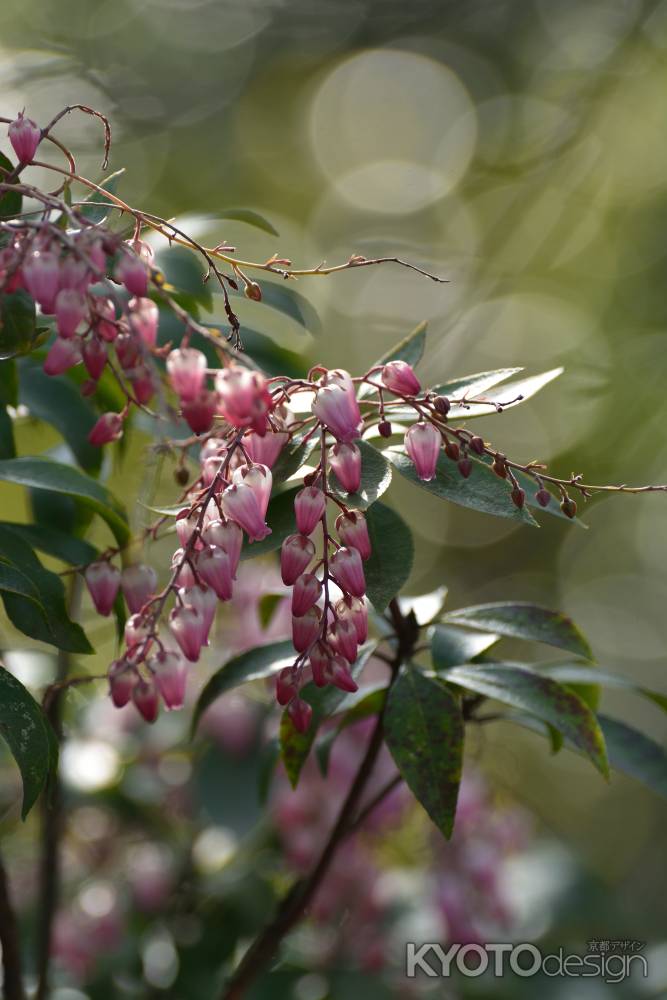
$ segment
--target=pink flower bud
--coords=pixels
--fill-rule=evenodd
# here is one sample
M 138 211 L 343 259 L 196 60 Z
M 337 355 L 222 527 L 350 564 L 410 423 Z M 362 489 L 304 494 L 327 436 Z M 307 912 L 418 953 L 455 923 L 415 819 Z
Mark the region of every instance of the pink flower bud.
M 85 302 L 82 295 L 77 291 L 69 289 L 62 289 L 57 295 L 55 301 L 55 312 L 57 328 L 61 337 L 69 338 L 74 336 L 85 315 Z
M 317 390 L 316 396 L 311 408 L 315 415 L 334 435 L 340 442 L 351 442 L 360 436 L 362 425 L 361 416 L 353 385 L 349 375 L 344 372 L 329 373 L 330 377 L 336 374 L 341 377 L 329 380 Z
M 153 567 L 143 564 L 137 564 L 124 568 L 121 575 L 121 588 L 128 607 L 131 613 L 139 612 L 149 598 L 155 593 L 157 582 L 157 575 Z
M 201 578 L 213 589 L 219 599 L 225 601 L 232 598 L 233 580 L 229 555 L 221 548 L 208 546 L 197 556 L 197 569 Z
M 43 364 L 43 371 L 50 376 L 60 375 L 81 362 L 81 351 L 78 339 L 68 340 L 58 336 L 50 348 Z
M 297 686 L 297 675 L 294 667 L 284 667 L 278 674 L 276 680 L 276 698 L 279 704 L 283 706 L 287 705 L 296 694 L 298 689 Z
M 298 732 L 305 733 L 308 729 L 310 725 L 312 716 L 312 707 L 301 698 L 296 697 L 290 703 L 287 709 L 288 714 Z
M 171 612 L 169 618 L 169 628 L 187 660 L 191 662 L 197 662 L 199 658 L 201 649 L 204 644 L 204 635 L 205 625 L 202 613 L 191 605 L 175 607 Z
M 95 238 L 92 240 L 85 238 L 84 251 L 87 255 L 95 268 L 102 273 L 106 273 L 106 255 L 102 240 Z
M 354 493 L 359 489 L 361 482 L 361 452 L 355 444 L 347 443 L 336 443 L 329 453 L 329 463 L 341 485 L 349 493 Z
M 294 534 L 285 538 L 281 548 L 281 574 L 284 585 L 291 586 L 304 571 L 310 563 L 315 554 L 315 547 L 312 541 L 303 535 Z
M 155 393 L 156 385 L 153 374 L 147 366 L 141 365 L 129 376 L 129 380 L 132 386 L 134 395 L 139 403 L 145 405 L 150 401 Z
M 109 562 L 102 560 L 91 563 L 84 572 L 85 580 L 96 610 L 100 615 L 108 616 L 111 611 L 120 586 L 121 575 L 119 570 Z
M 33 120 L 26 118 L 21 111 L 17 118 L 9 124 L 8 133 L 9 138 L 20 165 L 24 165 L 32 161 L 41 139 L 41 131 Z
M 203 645 L 208 645 L 208 638 L 215 616 L 218 604 L 218 600 L 214 591 L 209 587 L 195 585 L 179 589 L 179 595 L 185 605 L 195 608 L 202 615 L 203 623 L 201 636 Z
M 200 457 L 201 465 L 201 470 L 204 486 L 211 486 L 218 475 L 221 472 L 224 461 L 223 457 L 215 455 L 211 455 L 205 458 Z M 216 491 L 219 492 L 222 487 L 222 478 L 220 478 L 217 485 Z M 185 413 L 185 406 L 182 411 Z
M 249 426 L 262 437 L 266 432 L 267 426 L 266 416 L 274 404 L 264 378 L 260 373 L 248 370 L 236 365 L 232 365 L 216 373 L 215 384 L 219 402 L 219 411 L 230 424 L 237 427 Z
M 331 659 L 331 654 L 325 645 L 320 641 L 315 644 L 310 653 L 309 660 L 313 677 L 313 681 L 317 687 L 324 687 L 329 681 L 329 663 Z
M 344 592 L 360 598 L 364 596 L 366 587 L 361 557 L 357 549 L 353 548 L 341 547 L 333 556 L 330 563 L 331 571 L 340 587 Z
M 116 312 L 113 300 L 106 298 L 93 298 L 95 315 L 94 328 L 99 337 L 106 342 L 116 341 L 116 349 L 119 362 L 124 369 L 131 368 L 136 362 L 139 356 L 139 349 L 133 337 L 126 333 L 122 342 L 119 336 L 119 329 L 116 320 Z
M 130 700 L 137 677 L 136 673 L 127 660 L 121 659 L 113 662 L 109 669 L 108 676 L 110 697 L 115 707 L 120 708 L 124 707 Z
M 344 657 L 348 661 L 352 663 L 356 660 L 357 654 L 357 635 L 355 627 L 351 620 L 347 618 L 342 618 L 333 623 L 328 635 L 329 640 L 334 649 Z
M 129 655 L 140 653 L 143 659 L 153 642 L 149 638 L 152 631 L 151 623 L 141 614 L 135 613 L 130 616 L 125 623 L 124 634 L 124 638 Z
M 441 437 L 439 432 L 432 424 L 420 421 L 407 429 L 404 441 L 406 451 L 413 463 L 420 479 L 428 482 L 434 478 L 441 445 Z
M 246 533 L 250 541 L 259 541 L 271 534 L 271 530 L 265 522 L 256 491 L 244 482 L 231 484 L 223 493 L 223 504 L 226 515 L 237 523 Z
M 72 254 L 68 254 L 60 264 L 60 288 L 77 291 L 81 294 L 85 294 L 90 278 L 87 265 L 84 261 Z
M 146 665 L 154 675 L 155 682 L 168 711 L 182 708 L 184 704 L 187 678 L 187 666 L 181 655 L 175 651 L 167 650 L 161 650 L 147 661 Z
M 262 437 L 252 430 L 242 438 L 242 444 L 251 460 L 256 463 L 272 468 L 289 438 L 289 434 L 285 432 L 276 432 L 270 430 Z
M 190 401 L 196 398 L 203 387 L 206 376 L 207 362 L 205 355 L 199 350 L 192 348 L 179 348 L 171 351 L 167 357 L 166 366 L 172 388 L 183 401 Z
M 133 253 L 123 252 L 115 270 L 115 276 L 118 281 L 123 284 L 131 295 L 141 298 L 146 297 L 149 281 L 149 276 L 146 263 Z
M 92 336 L 84 342 L 81 348 L 82 359 L 85 367 L 92 379 L 96 381 L 101 377 L 108 359 L 106 346 L 96 337 Z
M 195 434 L 201 434 L 210 430 L 213 425 L 216 409 L 216 395 L 212 392 L 204 390 L 195 399 L 182 404 L 182 415 L 190 428 Z
M 326 498 L 323 491 L 313 486 L 303 488 L 297 493 L 294 503 L 297 530 L 304 535 L 310 535 L 324 515 L 326 508 Z
M 243 534 L 239 525 L 232 521 L 223 521 L 218 519 L 210 522 L 203 531 L 202 538 L 206 544 L 216 546 L 224 550 L 229 558 L 231 574 L 235 578 L 239 563 L 243 541 Z
M 117 440 L 122 436 L 123 426 L 123 418 L 121 414 L 109 412 L 102 415 L 93 427 L 88 436 L 88 440 L 92 445 L 100 447 Z
M 305 614 L 299 617 L 293 616 L 292 621 L 292 634 L 293 644 L 298 653 L 303 653 L 308 649 L 319 635 L 321 628 L 321 618 L 319 609 L 315 606 L 310 608 Z
M 311 573 L 304 573 L 298 577 L 293 586 L 292 599 L 292 615 L 298 617 L 303 615 L 318 601 L 321 590 L 321 584 L 317 577 Z
M 185 547 L 189 541 L 198 524 L 199 519 L 199 515 L 197 511 L 191 513 L 189 508 L 183 508 L 176 517 L 175 526 L 177 535 L 181 546 Z
M 174 572 L 177 566 L 180 566 L 176 580 L 179 586 L 187 588 L 193 586 L 196 582 L 194 574 L 190 565 L 187 561 L 183 561 L 184 552 L 184 548 L 179 548 L 173 554 L 171 562 L 171 568 Z
M 357 691 L 358 687 L 349 669 L 348 663 L 342 656 L 338 654 L 331 658 L 328 669 L 328 673 L 330 681 L 334 686 L 346 692 L 353 693 Z
M 135 706 L 146 722 L 152 723 L 157 719 L 159 712 L 159 699 L 155 683 L 139 678 L 132 690 L 132 700 Z
M 242 466 L 234 472 L 233 481 L 250 487 L 256 495 L 261 516 L 265 517 L 270 498 L 273 480 L 271 470 L 266 465 L 254 465 L 250 466 Z
M 130 328 L 133 334 L 142 340 L 147 347 L 151 348 L 156 346 L 159 317 L 159 311 L 157 306 L 150 298 L 132 298 L 128 304 L 128 319 Z
M 367 560 L 371 554 L 371 546 L 366 519 L 360 511 L 350 510 L 340 514 L 336 520 L 335 524 L 340 540 L 345 546 L 357 549 L 362 559 Z
M 50 251 L 37 251 L 29 256 L 22 269 L 23 278 L 26 289 L 39 305 L 44 313 L 53 313 L 55 306 L 55 300 L 59 290 L 60 276 L 60 265 L 58 257 Z
M 407 362 L 400 360 L 395 360 L 387 363 L 383 368 L 381 374 L 381 379 L 384 385 L 390 390 L 398 394 L 405 396 L 413 396 L 418 394 L 422 388 L 412 368 Z
M 345 619 L 351 621 L 355 628 L 357 637 L 358 644 L 364 643 L 368 636 L 368 609 L 365 600 L 348 595 L 337 603 L 335 610 L 339 619 Z

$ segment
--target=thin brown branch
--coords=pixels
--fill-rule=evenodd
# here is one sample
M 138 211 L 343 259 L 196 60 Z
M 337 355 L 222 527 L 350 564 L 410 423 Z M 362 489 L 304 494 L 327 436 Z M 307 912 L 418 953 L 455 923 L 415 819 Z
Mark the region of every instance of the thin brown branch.
M 2 947 L 3 987 L 3 997 L 7 1000 L 25 1000 L 22 971 L 22 961 L 18 923 L 11 899 L 7 874 L 2 860 L 0 857 L 0 943 Z

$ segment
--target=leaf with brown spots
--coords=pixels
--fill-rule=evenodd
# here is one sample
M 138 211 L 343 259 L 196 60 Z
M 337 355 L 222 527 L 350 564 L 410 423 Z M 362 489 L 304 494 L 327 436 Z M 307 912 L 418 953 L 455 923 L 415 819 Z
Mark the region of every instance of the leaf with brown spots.
M 449 613 L 441 619 L 448 624 L 468 627 L 508 637 L 545 643 L 568 651 L 589 660 L 593 659 L 591 650 L 586 639 L 570 618 L 559 612 L 553 611 L 531 603 L 513 602 L 485 604 L 460 609 Z
M 51 771 L 57 764 L 57 742 L 47 719 L 39 705 L 17 678 L 0 665 L 0 733 L 7 743 L 21 773 L 23 789 L 22 819 L 26 817 L 42 790 Z

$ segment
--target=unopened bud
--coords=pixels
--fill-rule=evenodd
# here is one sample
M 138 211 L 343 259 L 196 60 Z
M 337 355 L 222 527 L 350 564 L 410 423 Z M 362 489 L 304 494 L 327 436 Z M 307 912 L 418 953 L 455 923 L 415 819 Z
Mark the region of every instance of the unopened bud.
M 525 491 L 517 486 L 512 489 L 511 496 L 512 500 L 516 507 L 520 509 L 524 506 L 525 500 Z
M 452 460 L 458 462 L 460 455 L 460 450 L 458 445 L 455 441 L 447 440 L 444 447 L 445 454 Z
M 564 496 L 562 500 L 560 506 L 564 514 L 569 518 L 573 518 L 576 516 L 577 508 L 576 502 L 568 496 Z
M 540 506 L 546 508 L 549 504 L 551 500 L 551 493 L 542 486 L 535 494 L 535 498 Z
M 502 478 L 507 478 L 506 457 L 498 452 L 495 456 L 491 467 L 495 474 Z
M 437 412 L 443 415 L 447 415 L 451 408 L 451 404 L 448 398 L 443 396 L 436 396 L 433 402 L 433 404 Z
M 392 433 L 392 428 L 390 422 L 385 420 L 381 420 L 378 426 L 378 430 L 380 434 L 383 438 L 389 438 Z
M 480 455 L 484 454 L 485 447 L 483 439 L 479 436 L 476 435 L 471 438 L 469 442 L 470 447 L 476 454 Z
M 472 471 L 472 463 L 470 459 L 466 455 L 458 461 L 458 467 L 459 471 L 463 477 L 467 479 L 470 475 Z
M 244 286 L 244 294 L 246 298 L 255 301 L 262 301 L 262 293 L 261 288 L 258 283 L 250 281 Z

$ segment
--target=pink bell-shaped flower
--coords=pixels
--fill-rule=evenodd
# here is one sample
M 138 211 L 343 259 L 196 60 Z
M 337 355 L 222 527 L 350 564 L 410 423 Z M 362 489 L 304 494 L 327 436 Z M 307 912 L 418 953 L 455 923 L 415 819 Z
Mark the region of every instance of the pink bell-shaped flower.
M 90 281 L 90 277 L 87 264 L 82 260 L 72 254 L 68 254 L 62 261 L 60 265 L 60 273 L 59 278 L 60 288 L 74 290 L 84 295 Z
M 278 674 L 276 678 L 276 698 L 279 704 L 283 706 L 287 705 L 296 694 L 298 690 L 297 679 L 297 673 L 294 667 L 289 666 L 282 669 Z
M 92 379 L 96 381 L 101 377 L 108 360 L 107 349 L 100 339 L 95 336 L 91 336 L 90 338 L 84 341 L 81 350 L 82 359 L 85 367 Z
M 271 494 L 273 480 L 271 471 L 266 465 L 242 466 L 234 472 L 233 481 L 249 486 L 254 491 L 262 517 L 265 517 Z
M 233 521 L 224 521 L 220 519 L 210 521 L 202 533 L 202 539 L 206 544 L 218 547 L 225 551 L 229 559 L 232 577 L 236 576 L 243 544 L 243 534 L 241 528 Z
M 134 337 L 127 333 L 123 334 L 122 341 L 119 332 L 119 326 L 116 320 L 116 310 L 112 299 L 95 297 L 94 302 L 95 319 L 93 324 L 96 332 L 104 341 L 109 343 L 116 341 L 116 349 L 119 362 L 124 369 L 131 368 L 136 362 L 139 356 L 139 347 Z
M 197 557 L 197 569 L 201 578 L 213 589 L 219 599 L 225 601 L 231 599 L 233 588 L 233 579 L 230 558 L 222 548 L 207 546 Z
M 124 633 L 124 639 L 129 654 L 135 656 L 139 653 L 143 659 L 152 643 L 150 639 L 152 628 L 151 622 L 141 614 L 135 613 L 128 618 L 125 624 Z
M 45 313 L 54 313 L 55 301 L 60 287 L 60 262 L 55 253 L 48 251 L 36 251 L 31 254 L 23 265 L 22 270 L 23 278 L 26 288 Z
M 345 442 L 351 442 L 360 436 L 362 425 L 361 416 L 353 385 L 349 375 L 345 372 L 329 373 L 328 381 L 318 389 L 311 408 L 316 417 L 334 434 L 338 441 Z M 341 377 L 333 379 L 334 373 Z
M 184 548 L 177 548 L 174 553 L 171 560 L 171 568 L 173 573 L 179 567 L 177 577 L 175 581 L 181 587 L 188 588 L 194 586 L 196 582 L 192 568 L 187 560 L 184 560 Z
M 226 515 L 237 523 L 246 533 L 250 541 L 259 541 L 271 534 L 271 530 L 265 522 L 260 506 L 260 501 L 256 492 L 251 486 L 244 482 L 231 484 L 223 493 L 223 504 Z
M 384 385 L 391 391 L 404 396 L 415 396 L 421 391 L 421 385 L 412 368 L 408 363 L 402 360 L 393 360 L 384 365 L 381 374 L 381 379 Z
M 118 281 L 123 284 L 130 294 L 139 298 L 146 297 L 148 289 L 149 275 L 146 263 L 135 254 L 128 252 L 123 252 L 115 270 L 115 276 Z
M 166 366 L 172 388 L 183 401 L 192 401 L 198 396 L 205 383 L 207 364 L 206 356 L 199 350 L 192 348 L 180 348 L 171 351 L 167 357 Z
M 355 628 L 358 644 L 363 644 L 366 640 L 368 636 L 368 608 L 364 599 L 348 595 L 336 604 L 336 613 L 339 619 L 343 619 L 351 621 Z
M 100 615 L 108 616 L 112 609 L 121 583 L 121 574 L 117 567 L 104 560 L 100 560 L 89 564 L 84 573 L 86 583 L 96 610 Z
M 53 376 L 60 375 L 80 363 L 81 359 L 81 351 L 78 339 L 68 339 L 58 336 L 50 348 L 44 361 L 43 368 L 46 375 Z
M 292 594 L 292 614 L 297 617 L 304 615 L 316 603 L 319 598 L 321 590 L 321 583 L 317 577 L 311 573 L 304 573 L 298 577 L 294 584 Z
M 328 633 L 329 641 L 335 650 L 351 663 L 355 662 L 357 655 L 357 635 L 355 627 L 351 620 L 347 618 L 342 618 L 335 621 Z
M 25 165 L 33 160 L 38 146 L 41 140 L 41 131 L 33 120 L 26 118 L 21 111 L 17 118 L 9 124 L 8 135 L 11 143 L 20 165 Z
M 343 488 L 349 493 L 354 493 L 359 489 L 361 482 L 361 470 L 362 466 L 360 449 L 355 444 L 349 443 L 336 443 L 329 453 L 329 462 L 331 467 Z
M 418 477 L 424 481 L 429 481 L 434 478 L 441 445 L 441 434 L 432 424 L 420 421 L 407 429 L 404 441 L 406 452 L 414 464 Z
M 216 398 L 214 393 L 203 389 L 195 399 L 182 403 L 181 411 L 183 417 L 194 434 L 203 434 L 210 430 L 213 425 L 216 412 Z
M 218 395 L 219 411 L 229 423 L 236 427 L 250 427 L 262 437 L 267 431 L 267 414 L 273 406 L 273 401 L 264 378 L 260 373 L 242 368 L 237 365 L 231 365 L 216 373 L 215 385 Z
M 326 509 L 326 498 L 323 491 L 313 486 L 307 486 L 298 492 L 294 501 L 296 523 L 298 531 L 304 535 L 310 535 L 322 518 Z
M 150 402 L 156 391 L 156 384 L 152 371 L 145 365 L 140 365 L 128 376 L 136 399 L 140 404 L 144 405 Z
M 157 575 L 153 567 L 145 564 L 135 564 L 124 568 L 121 574 L 121 588 L 129 610 L 133 614 L 139 612 L 149 598 L 155 593 L 157 582 Z
M 332 558 L 330 565 L 331 571 L 341 589 L 346 593 L 359 598 L 364 596 L 366 588 L 361 556 L 356 548 L 340 547 Z
M 251 460 L 256 463 L 272 468 L 289 438 L 288 432 L 269 430 L 263 437 L 252 430 L 244 435 L 241 442 Z
M 202 613 L 191 605 L 175 607 L 171 612 L 169 618 L 169 627 L 185 657 L 191 662 L 197 662 L 199 658 L 201 649 L 204 644 L 203 636 L 205 627 L 204 620 Z
M 314 683 L 318 687 L 324 687 L 329 681 L 329 663 L 331 659 L 331 653 L 323 642 L 319 641 L 313 647 L 310 652 L 309 659 Z
M 64 338 L 70 338 L 74 336 L 86 313 L 85 301 L 80 292 L 70 289 L 63 289 L 57 293 L 55 301 L 55 309 L 56 323 L 59 335 Z
M 137 677 L 136 673 L 126 659 L 120 659 L 113 662 L 108 670 L 109 691 L 112 702 L 116 708 L 123 708 L 130 700 Z
M 120 413 L 109 412 L 102 415 L 97 421 L 91 430 L 88 436 L 88 441 L 93 445 L 99 447 L 117 440 L 121 437 L 123 429 L 123 418 Z
M 146 665 L 153 675 L 155 683 L 168 711 L 182 708 L 185 700 L 187 676 L 187 666 L 183 658 L 178 652 L 170 650 L 161 650 L 147 661 Z
M 321 617 L 319 609 L 314 605 L 303 616 L 294 616 L 292 619 L 292 636 L 293 644 L 298 653 L 302 653 L 306 651 L 318 637 L 321 629 Z
M 146 680 L 139 678 L 136 682 L 132 690 L 132 701 L 139 712 L 146 722 L 152 723 L 157 719 L 159 712 L 159 698 L 157 689 L 155 683 L 151 680 Z
M 357 549 L 363 560 L 369 559 L 371 552 L 371 546 L 366 519 L 360 511 L 350 510 L 339 515 L 335 523 L 336 529 L 343 545 Z
M 303 733 L 307 732 L 311 722 L 312 716 L 312 708 L 309 704 L 299 697 L 295 697 L 289 704 L 287 711 L 289 716 L 298 732 Z
M 332 684 L 339 689 L 352 694 L 358 690 L 358 686 L 351 674 L 348 664 L 343 656 L 337 654 L 330 659 L 328 670 L 329 679 Z
M 141 339 L 146 346 L 150 348 L 155 347 L 157 340 L 157 336 L 159 317 L 159 311 L 157 306 L 150 298 L 132 298 L 128 304 L 128 319 L 130 328 L 133 334 Z
M 296 580 L 305 570 L 310 563 L 315 554 L 315 546 L 309 538 L 299 534 L 294 534 L 287 537 L 282 544 L 281 551 L 281 574 L 283 582 L 288 586 L 293 585 Z
M 209 635 L 215 616 L 218 604 L 217 594 L 209 587 L 195 584 L 189 587 L 179 589 L 179 595 L 185 605 L 195 608 L 202 615 L 202 630 L 201 635 L 202 645 L 207 645 Z

